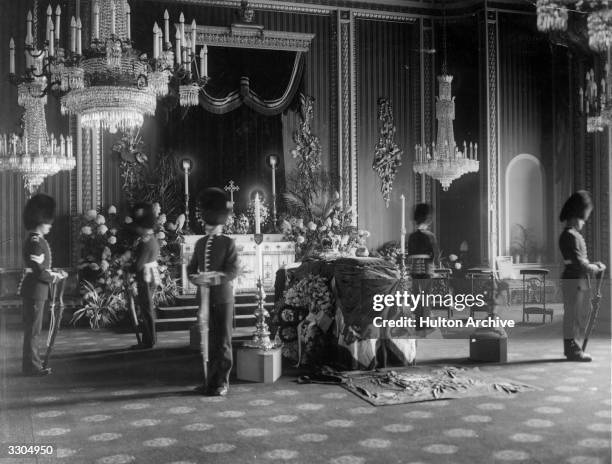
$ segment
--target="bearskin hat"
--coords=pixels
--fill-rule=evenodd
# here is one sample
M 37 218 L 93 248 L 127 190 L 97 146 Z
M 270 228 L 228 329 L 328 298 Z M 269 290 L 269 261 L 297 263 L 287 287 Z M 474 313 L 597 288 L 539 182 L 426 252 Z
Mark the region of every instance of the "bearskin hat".
M 573 218 L 577 218 L 585 220 L 587 219 L 587 215 L 593 207 L 592 201 L 589 193 L 584 190 L 580 190 L 570 196 L 563 206 L 559 218 L 561 222 L 563 222 Z
M 416 205 L 414 213 L 414 220 L 417 224 L 421 224 L 425 222 L 431 218 L 432 213 L 432 209 L 430 205 L 426 203 L 421 203 Z
M 54 199 L 50 196 L 45 194 L 40 193 L 31 197 L 27 202 L 24 209 L 23 218 L 24 225 L 27 230 L 32 230 L 42 224 L 52 224 L 54 220 L 56 204 Z
M 133 206 L 132 211 L 133 227 L 141 227 L 145 229 L 151 229 L 155 226 L 156 218 L 153 206 L 151 203 L 143 202 L 138 202 Z
M 231 212 L 231 206 L 224 191 L 218 188 L 207 188 L 199 194 L 198 200 L 198 204 L 201 211 L 204 222 L 208 225 L 214 226 L 224 224 Z

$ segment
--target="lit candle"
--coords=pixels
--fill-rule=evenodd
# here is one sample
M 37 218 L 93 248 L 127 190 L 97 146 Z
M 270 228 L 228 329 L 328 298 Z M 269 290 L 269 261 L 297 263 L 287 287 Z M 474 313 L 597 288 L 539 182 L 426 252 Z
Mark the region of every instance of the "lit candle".
M 159 56 L 159 43 L 158 36 L 159 28 L 157 22 L 155 22 L 153 30 L 153 58 L 158 60 Z
M 179 17 L 179 21 L 181 38 L 181 43 L 182 43 L 184 47 L 186 42 L 185 33 L 185 18 L 183 13 L 181 12 Z
M 181 37 L 180 30 L 181 29 L 177 28 L 175 37 L 176 41 L 175 52 L 176 63 L 179 67 L 181 64 L 182 57 L 181 46 Z
M 169 45 L 170 41 L 169 22 L 169 14 L 167 8 L 164 13 L 164 32 L 166 41 Z
M 32 26 L 32 13 L 30 9 L 27 14 L 27 20 L 26 18 L 27 27 L 27 31 L 26 36 L 25 43 L 28 47 L 33 45 Z
M 15 67 L 16 69 L 15 62 L 15 43 L 13 38 L 11 37 L 9 44 L 10 65 L 10 74 L 15 74 Z
M 114 1 L 115 0 L 111 1 L 111 35 L 115 36 L 116 28 L 116 6 Z
M 256 235 L 261 233 L 260 214 L 260 201 L 259 194 L 256 194 L 255 197 L 254 201 L 255 217 L 255 231 Z
M 128 40 L 131 40 L 131 9 L 128 3 L 126 3 L 126 35 Z
M 82 53 L 82 25 L 80 17 L 77 20 L 76 25 L 77 29 L 76 44 L 76 51 L 77 55 L 81 55 Z
M 59 43 L 60 37 L 61 17 L 61 9 L 59 4 L 58 4 L 55 11 L 56 18 L 55 25 L 55 38 Z
M 71 19 L 71 46 L 70 48 L 71 52 L 75 53 L 76 51 L 76 20 L 74 16 Z
M 197 36 L 196 38 L 197 30 L 197 25 L 195 19 L 192 21 L 191 28 L 191 48 L 192 54 L 195 58 L 196 54 L 196 42 Z
M 405 197 L 403 194 L 400 196 L 401 202 L 401 238 L 400 242 L 401 254 L 405 254 L 405 236 L 406 232 L 405 215 Z
M 100 24 L 100 8 L 99 1 L 95 0 L 94 4 L 93 25 L 93 38 L 94 40 L 98 40 L 99 38 Z

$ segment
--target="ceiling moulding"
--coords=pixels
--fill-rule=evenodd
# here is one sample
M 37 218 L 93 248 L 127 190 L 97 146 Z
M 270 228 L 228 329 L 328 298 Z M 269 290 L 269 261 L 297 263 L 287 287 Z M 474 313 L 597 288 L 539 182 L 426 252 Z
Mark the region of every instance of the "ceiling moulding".
M 271 31 L 263 29 L 261 26 L 252 25 L 233 25 L 229 27 L 201 26 L 197 26 L 197 43 L 212 46 L 277 50 L 304 52 L 309 51 L 311 43 L 315 36 L 314 34 L 298 33 L 279 31 Z

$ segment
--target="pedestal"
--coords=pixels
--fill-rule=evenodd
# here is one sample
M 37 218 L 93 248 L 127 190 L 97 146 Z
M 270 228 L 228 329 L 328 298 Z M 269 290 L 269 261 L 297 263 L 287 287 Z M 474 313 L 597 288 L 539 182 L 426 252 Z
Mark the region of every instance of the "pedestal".
M 499 338 L 479 337 L 474 335 L 470 337 L 470 360 L 475 361 L 482 362 L 507 363 L 507 338 Z
M 281 348 L 275 348 L 268 350 L 261 350 L 250 348 L 238 348 L 237 353 L 237 379 L 242 380 L 264 383 L 273 383 L 280 377 L 282 368 L 281 361 Z

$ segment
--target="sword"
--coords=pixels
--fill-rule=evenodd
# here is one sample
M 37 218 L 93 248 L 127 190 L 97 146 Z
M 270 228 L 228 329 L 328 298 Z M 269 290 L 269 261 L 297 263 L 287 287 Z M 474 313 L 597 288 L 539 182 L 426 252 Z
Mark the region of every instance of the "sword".
M 126 291 L 128 298 L 128 310 L 130 315 L 130 319 L 137 339 L 137 344 L 141 345 L 142 343 L 139 331 L 139 325 L 138 318 L 136 312 L 134 299 L 134 295 L 130 287 L 129 282 L 129 276 L 127 276 L 126 281 Z
M 47 348 L 42 366 L 44 370 L 47 368 L 56 337 L 59 331 L 63 314 L 65 307 L 63 297 L 65 286 L 66 277 L 64 277 L 58 282 L 54 282 L 52 288 L 52 298 L 50 306 L 51 319 L 49 333 L 47 341 Z M 57 317 L 55 313 L 56 298 L 59 298 L 59 304 Z M 59 286 L 59 296 L 58 293 L 58 284 Z
M 591 309 L 589 315 L 589 319 L 582 347 L 582 351 L 585 351 L 590 336 L 594 328 L 599 311 L 600 307 L 601 293 L 601 289 L 604 278 L 605 270 L 599 273 L 597 286 L 596 293 L 593 297 L 591 301 Z

